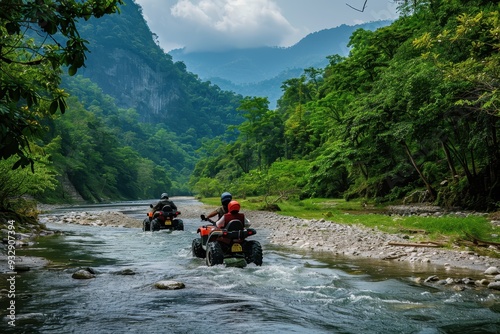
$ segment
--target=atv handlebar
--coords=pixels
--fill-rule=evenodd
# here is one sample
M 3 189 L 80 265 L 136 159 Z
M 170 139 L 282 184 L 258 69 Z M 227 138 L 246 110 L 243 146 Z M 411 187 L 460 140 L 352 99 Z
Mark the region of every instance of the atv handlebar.
M 211 224 L 215 226 L 216 224 L 217 223 L 209 218 L 207 218 L 203 213 L 200 217 L 202 221 L 207 221 L 211 223 Z

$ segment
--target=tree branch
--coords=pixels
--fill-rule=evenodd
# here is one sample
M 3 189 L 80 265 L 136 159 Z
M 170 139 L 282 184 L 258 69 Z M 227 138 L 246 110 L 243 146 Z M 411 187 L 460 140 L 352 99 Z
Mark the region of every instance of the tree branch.
M 346 3 L 346 5 L 355 10 L 360 12 L 364 12 L 368 0 L 365 0 L 365 1 L 361 10 L 354 7 Z

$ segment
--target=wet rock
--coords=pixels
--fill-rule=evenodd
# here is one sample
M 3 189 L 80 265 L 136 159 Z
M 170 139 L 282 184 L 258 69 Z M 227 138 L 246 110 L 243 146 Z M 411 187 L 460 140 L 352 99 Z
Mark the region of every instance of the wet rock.
M 464 284 L 467 285 L 471 285 L 475 284 L 475 281 L 473 279 L 466 277 L 468 278 L 464 278 L 460 281 Z
M 500 272 L 498 268 L 496 267 L 489 267 L 484 273 L 484 274 L 489 275 L 495 275 L 500 274 Z
M 494 279 L 496 282 L 499 281 L 500 281 L 500 274 L 498 275 L 496 275 Z
M 26 264 L 16 264 L 14 270 L 14 271 L 19 272 L 23 272 L 28 271 L 30 270 L 30 266 Z
M 89 279 L 94 278 L 97 276 L 92 272 L 88 270 L 92 268 L 87 268 L 85 269 L 80 269 L 73 273 L 72 278 L 77 279 Z
M 246 267 L 247 264 L 245 259 L 239 258 L 226 258 L 224 261 L 224 265 L 225 263 L 226 267 L 235 267 L 242 268 Z
M 454 279 L 450 278 L 448 278 L 445 280 L 447 285 L 450 285 L 455 283 Z
M 500 283 L 498 280 L 497 282 L 493 282 L 488 284 L 488 287 L 489 289 L 500 290 Z
M 184 283 L 170 280 L 163 280 L 155 283 L 154 285 L 157 289 L 161 289 L 172 290 L 181 289 L 185 288 L 185 284 Z
M 429 282 L 438 281 L 439 279 L 439 277 L 435 275 L 431 275 L 433 276 L 430 276 L 426 279 L 424 281 L 425 283 Z
M 44 322 L 46 317 L 46 315 L 42 313 L 27 313 L 23 314 L 16 314 L 16 323 L 20 322 L 23 323 L 33 323 Z
M 127 269 L 129 268 L 125 269 L 124 269 L 118 272 L 117 274 L 122 275 L 135 275 L 136 273 L 131 269 Z
M 482 280 L 478 280 L 474 283 L 478 286 L 485 286 L 489 284 L 490 282 L 486 279 L 480 279 Z

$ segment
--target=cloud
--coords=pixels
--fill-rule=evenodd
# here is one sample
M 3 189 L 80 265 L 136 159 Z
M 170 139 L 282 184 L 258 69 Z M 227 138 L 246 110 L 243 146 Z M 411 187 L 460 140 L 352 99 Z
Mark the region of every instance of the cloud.
M 275 2 L 268 0 L 179 0 L 170 9 L 170 13 L 177 26 L 177 32 L 183 36 L 182 40 L 187 51 L 232 48 L 236 48 L 283 45 L 290 36 L 300 32 L 294 28 L 281 13 L 280 9 Z
M 150 28 L 158 37 L 159 44 L 167 52 L 175 48 L 185 47 L 187 51 L 216 50 L 265 46 L 291 46 L 309 33 L 338 26 L 342 24 L 354 24 L 382 19 L 395 18 L 397 15 L 395 2 L 391 0 L 379 1 L 369 1 L 365 12 L 361 13 L 347 6 L 345 2 L 329 0 L 315 0 L 311 1 L 299 0 L 133 0 L 143 8 L 143 14 Z M 364 0 L 347 0 L 351 6 L 362 8 Z

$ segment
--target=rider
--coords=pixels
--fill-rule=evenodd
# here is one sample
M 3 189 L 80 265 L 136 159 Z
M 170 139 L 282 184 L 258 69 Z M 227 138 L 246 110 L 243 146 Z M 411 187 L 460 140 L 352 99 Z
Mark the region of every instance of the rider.
M 216 216 L 214 215 L 218 215 L 218 219 L 219 219 L 225 214 L 229 212 L 228 209 L 228 205 L 229 203 L 232 199 L 232 195 L 228 192 L 223 192 L 221 196 L 221 202 L 222 206 L 213 211 L 206 216 L 206 219 L 211 219 L 209 218 Z
M 160 211 L 162 210 L 164 206 L 169 205 L 174 212 L 177 211 L 177 206 L 172 202 L 174 201 L 169 200 L 169 197 L 167 193 L 162 193 L 160 199 L 160 200 L 153 208 L 153 212 Z
M 216 223 L 217 228 L 224 228 L 226 225 L 226 223 L 231 221 L 232 220 L 238 220 L 244 223 L 245 228 L 246 227 L 250 226 L 250 223 L 248 219 L 243 214 L 239 212 L 240 210 L 240 206 L 239 202 L 235 201 L 230 201 L 228 205 L 228 213 L 224 214 Z

